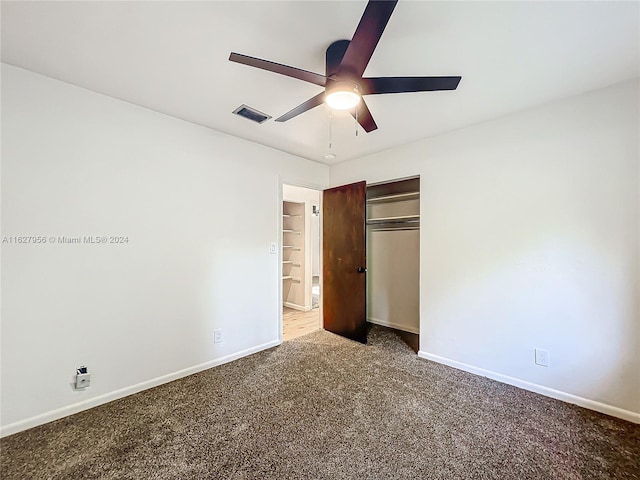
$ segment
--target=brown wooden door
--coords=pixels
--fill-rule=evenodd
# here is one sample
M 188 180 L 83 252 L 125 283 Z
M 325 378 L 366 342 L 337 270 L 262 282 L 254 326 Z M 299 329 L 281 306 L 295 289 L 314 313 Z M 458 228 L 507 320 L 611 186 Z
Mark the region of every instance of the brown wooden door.
M 351 339 L 366 343 L 366 230 L 365 225 L 366 181 L 324 190 L 323 195 L 323 321 L 324 329 Z

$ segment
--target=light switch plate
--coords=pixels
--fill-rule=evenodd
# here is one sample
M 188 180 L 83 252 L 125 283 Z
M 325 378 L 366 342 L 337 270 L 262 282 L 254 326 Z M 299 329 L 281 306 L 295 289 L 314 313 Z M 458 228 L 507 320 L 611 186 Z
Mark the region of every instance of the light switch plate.
M 535 349 L 535 363 L 540 366 L 548 367 L 549 365 L 550 358 L 549 357 L 549 353 L 547 350 L 539 349 Z

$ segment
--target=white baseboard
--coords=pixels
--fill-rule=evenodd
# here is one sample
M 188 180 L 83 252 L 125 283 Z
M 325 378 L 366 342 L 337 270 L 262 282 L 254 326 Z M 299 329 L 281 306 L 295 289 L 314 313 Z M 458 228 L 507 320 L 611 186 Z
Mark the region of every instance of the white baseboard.
M 520 379 L 477 367 L 436 355 L 428 353 L 423 351 L 419 351 L 417 356 L 442 364 L 511 385 L 549 397 L 596 411 L 632 422 L 640 424 L 640 413 L 634 412 L 600 402 L 557 390 Z
M 410 333 L 419 334 L 419 327 L 415 327 L 409 326 L 402 324 L 391 322 L 374 318 L 367 318 L 367 322 L 371 323 L 392 328 Z
M 283 305 L 290 308 L 301 311 L 309 311 L 313 308 L 310 306 L 303 306 L 296 304 L 288 302 L 283 302 Z
M 166 383 L 188 376 L 213 367 L 218 366 L 281 344 L 281 341 L 275 340 L 270 342 L 247 349 L 197 365 L 165 375 L 127 387 L 57 409 L 23 420 L 0 427 L 0 438 L 77 413 L 157 386 Z

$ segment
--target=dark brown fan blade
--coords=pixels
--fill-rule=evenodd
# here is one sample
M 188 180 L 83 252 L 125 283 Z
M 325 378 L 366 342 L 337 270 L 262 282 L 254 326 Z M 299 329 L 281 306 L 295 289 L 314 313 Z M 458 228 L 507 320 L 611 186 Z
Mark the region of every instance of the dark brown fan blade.
M 232 52 L 229 58 L 230 61 L 239 63 L 258 68 L 276 73 L 298 79 L 324 87 L 326 84 L 327 77 L 322 75 L 285 65 Z
M 361 99 L 357 106 L 357 117 L 354 110 L 352 114 L 367 133 L 377 129 L 377 125 L 372 116 L 364 100 L 365 99 Z
M 313 97 L 275 120 L 277 122 L 284 122 L 309 110 L 323 103 L 324 101 L 325 92 L 321 92 L 321 93 Z
M 362 95 L 412 92 L 450 90 L 455 90 L 461 80 L 461 76 L 449 76 L 447 77 L 393 77 L 363 78 L 361 82 Z
M 350 74 L 361 77 L 369 61 L 397 3 L 397 0 L 370 0 L 367 5 L 361 19 L 350 43 L 344 55 L 339 69 L 340 73 Z

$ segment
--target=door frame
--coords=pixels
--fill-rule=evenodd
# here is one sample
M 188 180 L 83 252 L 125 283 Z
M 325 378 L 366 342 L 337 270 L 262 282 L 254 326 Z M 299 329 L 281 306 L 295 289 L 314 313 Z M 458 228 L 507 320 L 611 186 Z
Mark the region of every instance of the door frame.
M 283 219 L 283 185 L 288 185 L 305 188 L 318 191 L 320 200 L 319 204 L 320 212 L 322 212 L 323 190 L 329 187 L 318 184 L 303 182 L 296 179 L 290 179 L 283 176 L 278 176 L 278 206 L 277 210 L 278 214 L 277 220 L 278 236 L 277 246 L 278 244 L 277 259 L 278 264 L 277 273 L 277 289 L 278 311 L 277 328 L 278 326 L 278 343 L 283 344 L 283 302 L 282 297 L 283 293 L 282 274 L 282 253 L 283 235 L 282 231 Z M 320 231 L 319 261 L 320 267 L 319 275 L 320 299 L 323 299 L 323 248 L 322 215 L 320 215 L 319 225 Z M 319 307 L 319 328 L 322 329 L 323 310 L 322 301 L 320 301 Z

